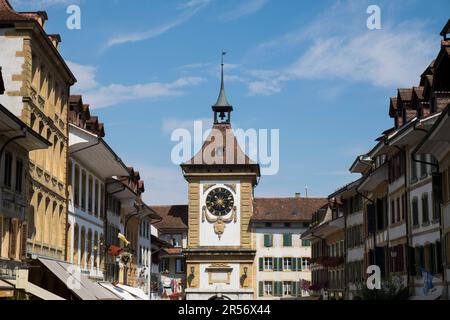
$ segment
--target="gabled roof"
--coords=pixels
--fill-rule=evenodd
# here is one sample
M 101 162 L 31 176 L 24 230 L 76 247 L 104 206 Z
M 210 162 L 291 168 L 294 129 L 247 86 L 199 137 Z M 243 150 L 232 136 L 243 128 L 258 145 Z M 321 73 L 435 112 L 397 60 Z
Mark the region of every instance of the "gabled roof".
M 44 39 L 47 43 L 49 47 L 57 57 L 60 62 L 60 64 L 67 74 L 69 83 L 72 85 L 77 81 L 75 77 L 65 61 L 59 52 L 54 45 L 46 32 L 43 27 L 39 22 L 38 19 L 47 20 L 47 13 L 43 11 L 31 12 L 16 12 L 11 5 L 8 0 L 0 0 L 0 24 L 13 24 L 17 22 L 28 22 L 33 24 L 36 28 L 37 33 L 40 33 Z
M 397 115 L 398 101 L 397 97 L 391 97 L 390 100 L 389 116 L 392 118 L 396 117 Z
M 254 213 L 251 219 L 254 222 L 310 222 L 314 213 L 328 201 L 326 198 L 306 198 L 294 197 L 292 198 L 255 198 L 253 203 Z
M 210 134 L 203 144 L 198 153 L 190 160 L 180 165 L 186 177 L 192 174 L 201 174 L 201 172 L 225 173 L 232 175 L 234 173 L 252 175 L 254 184 L 257 184 L 257 178 L 260 177 L 260 166 L 246 155 L 241 149 L 232 129 L 231 124 L 214 124 Z
M 449 34 L 450 34 L 450 19 L 449 19 L 446 24 L 443 28 L 441 32 L 440 33 L 441 36 L 444 37 Z
M 169 205 L 167 206 L 151 206 L 150 208 L 156 212 L 161 218 L 161 221 L 154 224 L 156 228 L 161 229 L 174 229 L 178 230 L 183 229 L 188 229 L 188 205 Z

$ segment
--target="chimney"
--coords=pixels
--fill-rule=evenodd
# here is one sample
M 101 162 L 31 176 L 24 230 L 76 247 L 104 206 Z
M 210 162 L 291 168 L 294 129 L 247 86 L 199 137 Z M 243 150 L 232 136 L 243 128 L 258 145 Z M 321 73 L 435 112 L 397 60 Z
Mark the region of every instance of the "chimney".
M 58 49 L 59 45 L 61 42 L 61 36 L 58 34 L 52 34 L 47 36 L 49 37 L 49 38 L 56 49 Z

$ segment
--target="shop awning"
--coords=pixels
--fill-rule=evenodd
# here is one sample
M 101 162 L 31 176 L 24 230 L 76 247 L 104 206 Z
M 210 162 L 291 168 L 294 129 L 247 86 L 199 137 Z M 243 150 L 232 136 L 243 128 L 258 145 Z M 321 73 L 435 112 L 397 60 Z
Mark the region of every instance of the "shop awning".
M 40 299 L 45 300 L 53 301 L 57 301 L 66 300 L 32 283 L 28 282 L 25 290 L 24 291 Z M 15 290 L 15 285 L 16 281 L 14 280 L 7 280 L 7 282 L 12 288 L 12 290 Z M 0 287 L 1 285 L 1 279 L 0 281 Z
M 111 292 L 112 293 L 117 296 L 120 297 L 121 300 L 142 300 L 140 299 L 139 299 L 127 291 L 119 287 L 107 282 L 102 282 L 98 284 L 100 285 Z
M 134 296 L 138 298 L 138 300 L 150 300 L 148 296 L 146 295 L 144 291 L 138 288 L 122 285 L 119 284 L 118 287 L 126 291 Z
M 90 279 L 86 274 L 82 274 L 78 277 L 73 276 L 70 271 L 74 266 L 68 263 L 44 258 L 38 258 L 39 261 L 61 281 L 65 284 L 71 283 L 72 285 L 67 288 L 82 300 L 120 300 L 117 296 L 104 288 L 97 282 Z

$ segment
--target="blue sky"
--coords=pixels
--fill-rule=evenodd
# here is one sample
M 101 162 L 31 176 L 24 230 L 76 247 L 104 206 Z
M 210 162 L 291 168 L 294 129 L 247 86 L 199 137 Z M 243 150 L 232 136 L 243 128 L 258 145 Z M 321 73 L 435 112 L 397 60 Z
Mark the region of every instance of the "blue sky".
M 149 204 L 171 204 L 186 203 L 186 185 L 179 167 L 171 163 L 170 154 L 174 144 L 170 139 L 171 129 L 181 127 L 189 128 L 194 120 L 202 119 L 207 123 L 212 117 L 211 107 L 218 95 L 220 51 L 226 49 L 226 87 L 228 98 L 235 108 L 233 116 L 234 125 L 244 129 L 280 129 L 280 172 L 274 176 L 263 176 L 256 190 L 256 196 L 292 196 L 308 187 L 310 196 L 325 196 L 355 178 L 347 171 L 356 156 L 370 150 L 380 133 L 393 125 L 388 116 L 388 98 L 396 94 L 396 88 L 417 85 L 420 74 L 436 55 L 440 47 L 439 33 L 449 17 L 450 4 L 448 0 L 362 1 L 232 0 L 126 0 L 12 0 L 16 9 L 24 11 L 43 9 L 50 15 L 45 29 L 50 33 L 60 33 L 62 37 L 61 51 L 79 80 L 72 93 L 80 93 L 106 126 L 106 139 L 127 164 L 139 170 L 146 183 L 146 199 Z M 71 4 L 79 4 L 82 15 L 81 31 L 66 29 L 66 7 Z M 366 9 L 371 3 L 381 7 L 382 30 L 368 30 Z

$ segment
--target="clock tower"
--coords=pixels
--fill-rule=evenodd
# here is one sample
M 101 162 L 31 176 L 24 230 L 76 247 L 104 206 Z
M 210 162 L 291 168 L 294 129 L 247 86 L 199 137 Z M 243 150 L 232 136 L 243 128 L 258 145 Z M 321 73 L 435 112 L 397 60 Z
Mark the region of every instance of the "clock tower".
M 181 165 L 184 176 L 189 185 L 188 192 L 189 207 L 188 220 L 189 224 L 188 247 L 185 251 L 187 279 L 186 298 L 192 300 L 227 299 L 235 300 L 255 298 L 255 276 L 256 272 L 254 263 L 256 250 L 254 240 L 250 231 L 250 222 L 253 212 L 253 192 L 260 176 L 260 167 L 242 151 L 231 128 L 231 115 L 233 108 L 228 101 L 225 93 L 223 69 L 224 65 L 222 60 L 221 71 L 221 86 L 218 100 L 212 107 L 214 115 L 214 123 L 210 134 L 203 144 L 201 150 L 189 161 Z

